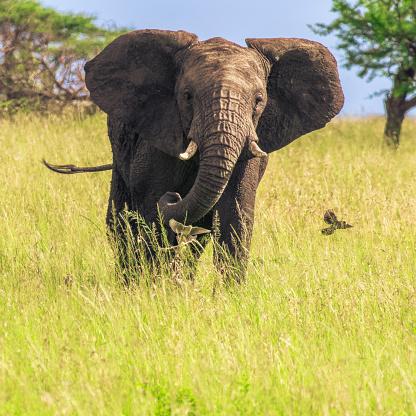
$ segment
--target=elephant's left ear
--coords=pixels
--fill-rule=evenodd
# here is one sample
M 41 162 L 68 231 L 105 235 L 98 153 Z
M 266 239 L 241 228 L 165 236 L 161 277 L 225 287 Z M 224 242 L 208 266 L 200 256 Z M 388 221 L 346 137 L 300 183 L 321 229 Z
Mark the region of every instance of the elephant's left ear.
M 280 149 L 302 135 L 325 126 L 342 109 L 344 98 L 339 78 L 336 61 L 328 49 L 319 43 L 303 39 L 289 38 L 265 38 L 263 39 L 246 39 L 247 45 L 260 53 L 270 65 L 270 70 L 267 87 L 268 101 L 265 109 L 259 121 L 257 129 L 260 147 L 268 153 Z

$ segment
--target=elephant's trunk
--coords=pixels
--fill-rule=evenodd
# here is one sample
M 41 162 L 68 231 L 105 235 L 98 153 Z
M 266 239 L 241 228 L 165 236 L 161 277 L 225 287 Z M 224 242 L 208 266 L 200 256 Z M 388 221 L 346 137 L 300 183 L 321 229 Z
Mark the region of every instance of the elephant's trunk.
M 194 185 L 186 196 L 181 200 L 169 203 L 161 208 L 165 223 L 172 218 L 180 222 L 191 224 L 197 221 L 209 212 L 220 198 L 226 186 L 246 140 L 247 134 L 244 127 L 246 124 L 239 115 L 231 111 L 217 110 L 207 118 L 211 121 L 206 123 L 202 132 L 202 137 L 197 139 L 200 156 L 199 170 Z

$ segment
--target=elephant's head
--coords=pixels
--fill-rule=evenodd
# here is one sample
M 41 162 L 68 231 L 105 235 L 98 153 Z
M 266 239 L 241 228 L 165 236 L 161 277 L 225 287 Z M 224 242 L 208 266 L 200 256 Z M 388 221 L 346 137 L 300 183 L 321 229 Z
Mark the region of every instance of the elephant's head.
M 338 76 L 336 61 L 328 50 L 318 43 L 302 39 L 247 39 L 248 49 L 218 37 L 200 43 L 195 35 L 182 31 L 145 30 L 132 32 L 119 37 L 85 66 L 87 86 L 95 103 L 109 115 L 130 124 L 145 140 L 149 140 L 157 148 L 172 156 L 185 160 L 199 155 L 199 170 L 197 178 L 190 192 L 182 199 L 178 194 L 170 193 L 161 198 L 160 205 L 166 222 L 172 218 L 182 222 L 194 223 L 213 208 L 224 190 L 237 160 L 250 157 L 261 157 L 288 144 L 299 136 L 322 127 L 339 112 L 343 104 L 343 95 Z

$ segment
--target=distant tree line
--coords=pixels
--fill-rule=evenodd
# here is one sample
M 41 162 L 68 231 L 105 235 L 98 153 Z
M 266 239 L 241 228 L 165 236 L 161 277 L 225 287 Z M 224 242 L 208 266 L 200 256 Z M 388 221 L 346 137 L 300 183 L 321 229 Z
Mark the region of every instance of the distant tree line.
M 387 144 L 395 147 L 399 146 L 401 127 L 406 113 L 416 105 L 416 0 L 357 0 L 353 2 L 349 0 L 333 0 L 332 11 L 338 15 L 333 22 L 329 24 L 320 23 L 311 28 L 317 33 L 323 35 L 334 33 L 341 43 L 337 46 L 345 52 L 345 66 L 349 68 L 356 66 L 360 68 L 358 75 L 371 80 L 378 76 L 388 77 L 391 81 L 391 88 L 387 91 L 381 91 L 375 94 L 386 96 L 384 100 L 386 113 L 385 138 Z
M 14 112 L 17 108 L 40 109 L 47 108 L 52 103 L 56 106 L 61 107 L 75 100 L 84 100 L 89 97 L 85 87 L 83 66 L 87 59 L 91 58 L 123 31 L 115 28 L 103 28 L 96 25 L 94 17 L 81 14 L 63 13 L 42 5 L 36 0 L 0 0 L 0 111 Z

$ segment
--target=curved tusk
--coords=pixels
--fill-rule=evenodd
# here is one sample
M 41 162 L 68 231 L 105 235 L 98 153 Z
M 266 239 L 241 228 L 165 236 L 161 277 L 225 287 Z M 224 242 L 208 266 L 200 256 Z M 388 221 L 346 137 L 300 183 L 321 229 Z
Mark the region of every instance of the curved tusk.
M 198 145 L 192 140 L 191 140 L 188 145 L 187 150 L 186 148 L 185 152 L 179 154 L 179 158 L 184 161 L 186 161 L 193 157 L 197 151 L 198 149 Z
M 256 142 L 255 141 L 251 141 L 249 145 L 249 149 L 252 154 L 256 157 L 263 157 L 267 156 L 267 153 L 260 149 L 260 148 Z

